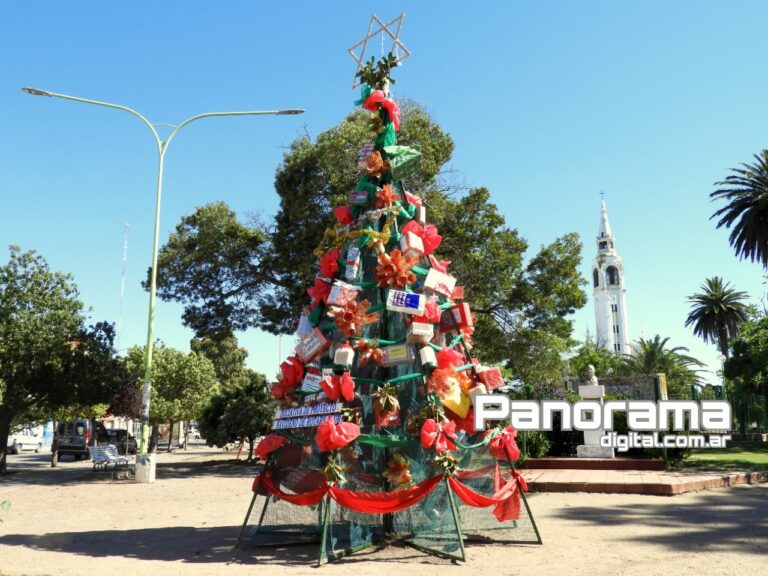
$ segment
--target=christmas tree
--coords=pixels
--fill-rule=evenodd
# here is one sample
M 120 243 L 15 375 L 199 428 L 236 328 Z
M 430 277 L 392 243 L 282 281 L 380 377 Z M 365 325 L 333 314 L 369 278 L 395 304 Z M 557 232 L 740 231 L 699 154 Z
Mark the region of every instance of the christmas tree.
M 372 59 L 360 68 L 361 97 L 356 103 L 370 113 L 372 142 L 358 153 L 360 175 L 346 205 L 334 209 L 336 224 L 327 230 L 318 249 L 318 275 L 307 291 L 310 300 L 298 323 L 296 353 L 281 364 L 278 380 L 269 390 L 278 407 L 272 433 L 257 446 L 256 454 L 267 462 L 252 484 L 254 493 L 239 540 L 268 546 L 300 542 L 319 542 L 321 563 L 390 538 L 439 555 L 464 559 L 464 541 L 541 542 L 523 492 L 526 485 L 513 466 L 519 456 L 514 429 L 501 423 L 482 431 L 474 430 L 473 401 L 476 395 L 491 393 L 504 385 L 499 368 L 483 366 L 472 354 L 473 312 L 457 279 L 450 275 L 450 262 L 439 260 L 440 234 L 428 221 L 427 205 L 417 192 L 408 190 L 408 177 L 418 169 L 419 151 L 396 144 L 400 111 L 390 92 L 391 72 L 400 62 L 392 53 L 378 61 Z

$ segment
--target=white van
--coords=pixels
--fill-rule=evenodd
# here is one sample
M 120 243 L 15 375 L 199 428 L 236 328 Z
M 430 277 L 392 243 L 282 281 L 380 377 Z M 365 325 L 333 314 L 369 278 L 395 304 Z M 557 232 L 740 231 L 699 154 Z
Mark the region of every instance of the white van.
M 28 427 L 18 427 L 9 433 L 7 444 L 7 450 L 12 454 L 19 454 L 24 450 L 39 452 L 42 446 L 42 438 L 34 428 Z

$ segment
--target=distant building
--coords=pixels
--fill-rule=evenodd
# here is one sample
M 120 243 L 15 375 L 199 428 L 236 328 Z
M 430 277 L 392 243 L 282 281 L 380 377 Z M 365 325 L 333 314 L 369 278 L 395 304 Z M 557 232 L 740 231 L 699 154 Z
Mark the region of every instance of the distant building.
M 615 249 L 615 241 L 612 233 L 604 200 L 601 203 L 599 232 L 597 238 L 597 255 L 592 264 L 592 277 L 596 323 L 596 344 L 604 349 L 621 354 L 628 354 L 632 352 L 628 330 L 624 270 L 622 262 Z

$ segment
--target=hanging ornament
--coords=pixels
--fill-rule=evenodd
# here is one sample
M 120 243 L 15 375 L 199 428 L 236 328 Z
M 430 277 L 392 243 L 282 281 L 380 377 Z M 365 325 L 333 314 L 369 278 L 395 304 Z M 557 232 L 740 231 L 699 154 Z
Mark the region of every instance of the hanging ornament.
M 416 275 L 410 270 L 418 261 L 416 257 L 404 258 L 400 250 L 396 249 L 389 254 L 384 253 L 379 256 L 379 265 L 376 269 L 376 277 L 377 285 L 382 288 L 388 287 L 398 289 L 403 289 L 406 285 L 416 281 Z
M 337 402 L 341 398 L 348 402 L 352 401 L 355 397 L 354 382 L 349 372 L 345 371 L 341 376 L 335 374 L 324 377 L 321 382 L 322 389 L 331 401 Z
M 319 268 L 321 276 L 330 279 L 332 279 L 339 270 L 338 260 L 340 259 L 341 253 L 339 248 L 333 248 L 326 253 L 319 261 Z
M 387 208 L 400 199 L 390 184 L 385 184 L 380 190 L 375 193 L 376 200 L 375 205 L 376 208 Z
M 360 429 L 358 425 L 351 422 L 340 422 L 336 424 L 332 415 L 321 424 L 317 428 L 315 439 L 316 444 L 321 452 L 328 452 L 346 446 L 360 435 Z
M 397 396 L 397 390 L 395 385 L 389 383 L 385 383 L 377 388 L 376 392 L 371 394 L 377 427 L 380 428 L 388 426 L 398 425 L 401 423 L 399 413 L 400 405 Z
M 367 311 L 370 306 L 370 302 L 366 299 L 358 303 L 352 299 L 340 307 L 333 307 L 330 313 L 339 329 L 348 337 L 359 335 L 364 325 L 377 321 L 379 317 L 379 313 L 368 314 Z
M 433 447 L 435 451 L 439 453 L 449 450 L 456 450 L 456 445 L 450 440 L 455 439 L 455 423 L 450 421 L 438 424 L 434 419 L 430 418 L 425 421 L 421 428 L 420 435 L 420 439 L 422 447 L 427 448 Z
M 383 349 L 379 347 L 377 341 L 370 341 L 363 339 L 355 341 L 353 345 L 358 354 L 358 368 L 364 368 L 371 361 L 379 365 L 385 355 Z
M 409 488 L 413 485 L 413 481 L 408 460 L 408 459 L 398 452 L 394 452 L 388 461 L 386 470 L 383 472 L 383 476 L 392 484 L 395 490 L 403 490 Z

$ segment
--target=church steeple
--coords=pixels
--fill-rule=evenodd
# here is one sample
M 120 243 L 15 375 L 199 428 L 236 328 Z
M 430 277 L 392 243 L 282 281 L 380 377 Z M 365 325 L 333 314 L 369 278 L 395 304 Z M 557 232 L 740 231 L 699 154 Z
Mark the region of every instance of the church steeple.
M 622 261 L 616 252 L 614 239 L 608 217 L 606 204 L 602 199 L 600 209 L 600 221 L 597 239 L 597 255 L 593 262 L 592 268 L 596 322 L 596 343 L 603 348 L 619 354 L 631 353 L 630 340 L 628 333 L 626 303 L 626 291 L 624 283 L 624 269 Z

